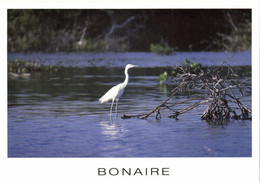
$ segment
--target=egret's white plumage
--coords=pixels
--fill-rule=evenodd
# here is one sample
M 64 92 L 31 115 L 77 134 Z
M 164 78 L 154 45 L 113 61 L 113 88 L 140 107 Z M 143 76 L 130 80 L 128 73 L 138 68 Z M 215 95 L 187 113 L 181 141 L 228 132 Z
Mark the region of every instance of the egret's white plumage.
M 107 102 L 111 100 L 112 100 L 112 102 L 110 110 L 110 119 L 112 122 L 112 110 L 114 101 L 116 100 L 116 114 L 117 112 L 117 104 L 119 99 L 123 93 L 124 91 L 124 89 L 127 85 L 129 80 L 128 69 L 135 67 L 139 67 L 137 65 L 127 64 L 125 68 L 125 78 L 124 82 L 113 87 L 103 96 L 98 100 L 102 103 L 103 103 Z
M 113 87 L 103 96 L 98 100 L 102 103 L 103 103 L 107 102 L 113 99 L 119 99 L 121 95 L 122 95 L 124 91 L 125 85 L 124 86 L 122 82 L 121 84 L 119 84 Z

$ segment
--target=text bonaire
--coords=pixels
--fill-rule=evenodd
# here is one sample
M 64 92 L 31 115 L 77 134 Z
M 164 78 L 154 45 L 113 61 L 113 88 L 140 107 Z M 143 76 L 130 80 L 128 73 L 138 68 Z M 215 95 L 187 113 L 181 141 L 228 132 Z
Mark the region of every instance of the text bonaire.
M 156 168 L 118 168 L 112 167 L 114 168 L 98 168 L 98 176 L 169 176 L 170 174 L 170 168 L 168 167 L 158 168 L 154 167 Z

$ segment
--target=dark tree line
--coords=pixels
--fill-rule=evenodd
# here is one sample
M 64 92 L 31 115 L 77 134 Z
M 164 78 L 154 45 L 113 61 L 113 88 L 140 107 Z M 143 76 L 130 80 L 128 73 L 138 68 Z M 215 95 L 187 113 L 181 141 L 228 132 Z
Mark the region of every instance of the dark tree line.
M 45 52 L 56 51 L 149 51 L 150 44 L 159 44 L 168 47 L 172 47 L 180 51 L 237 51 L 250 50 L 251 46 L 251 9 L 164 9 L 116 9 L 93 9 L 85 10 L 61 9 L 57 10 L 53 9 L 8 9 L 8 51 L 41 51 Z

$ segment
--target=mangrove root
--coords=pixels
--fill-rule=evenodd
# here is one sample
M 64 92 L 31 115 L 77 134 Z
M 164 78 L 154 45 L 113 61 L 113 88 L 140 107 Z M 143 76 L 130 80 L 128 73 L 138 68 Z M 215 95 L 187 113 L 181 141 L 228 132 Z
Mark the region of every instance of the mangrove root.
M 145 119 L 154 114 L 156 119 L 161 119 L 161 110 L 168 110 L 171 114 L 167 117 L 178 119 L 178 116 L 183 114 L 203 104 L 208 103 L 207 107 L 201 116 L 201 119 L 210 122 L 216 122 L 227 121 L 231 118 L 236 119 L 251 119 L 252 112 L 249 108 L 242 104 L 241 100 L 245 94 L 251 94 L 251 89 L 250 78 L 241 80 L 239 76 L 235 74 L 231 66 L 224 62 L 223 62 L 221 66 L 213 69 L 207 68 L 198 67 L 195 71 L 181 66 L 175 68 L 178 72 L 177 77 L 172 78 L 172 81 L 180 83 L 171 91 L 171 95 L 165 100 L 149 112 L 140 114 L 124 115 L 122 117 L 123 119 L 135 117 L 142 119 Z M 178 94 L 185 92 L 191 92 L 198 92 L 200 96 L 193 97 L 184 99 L 178 102 L 174 103 L 172 98 Z M 180 108 L 182 103 L 186 103 L 186 107 Z M 197 101 L 190 104 L 187 108 L 187 103 L 192 101 Z

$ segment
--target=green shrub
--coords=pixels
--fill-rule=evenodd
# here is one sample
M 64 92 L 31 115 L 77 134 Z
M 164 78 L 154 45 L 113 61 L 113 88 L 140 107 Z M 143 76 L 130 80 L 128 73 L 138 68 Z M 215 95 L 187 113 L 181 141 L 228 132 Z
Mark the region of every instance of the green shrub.
M 61 69 L 61 66 L 57 65 L 44 65 L 43 63 L 39 62 L 37 62 L 31 63 L 27 61 L 23 61 L 18 59 L 14 59 L 11 61 L 8 60 L 8 72 L 11 73 L 20 74 L 36 72 L 41 72 L 45 71 L 50 72 L 56 72 Z
M 181 67 L 181 69 L 186 70 L 186 72 L 193 74 L 195 74 L 199 71 L 202 66 L 201 64 L 193 62 L 188 59 L 187 59 L 180 65 L 182 66 L 177 67 L 172 67 L 172 69 L 170 73 L 169 73 L 166 71 L 159 75 L 158 80 L 160 84 L 161 84 L 166 81 L 167 81 L 168 78 L 172 77 L 172 78 L 177 76 L 178 74 L 179 72 L 180 74 L 179 68 Z
M 155 53 L 159 55 L 169 55 L 173 53 L 174 51 L 174 49 L 170 47 L 165 47 L 159 44 L 150 44 L 150 51 Z

